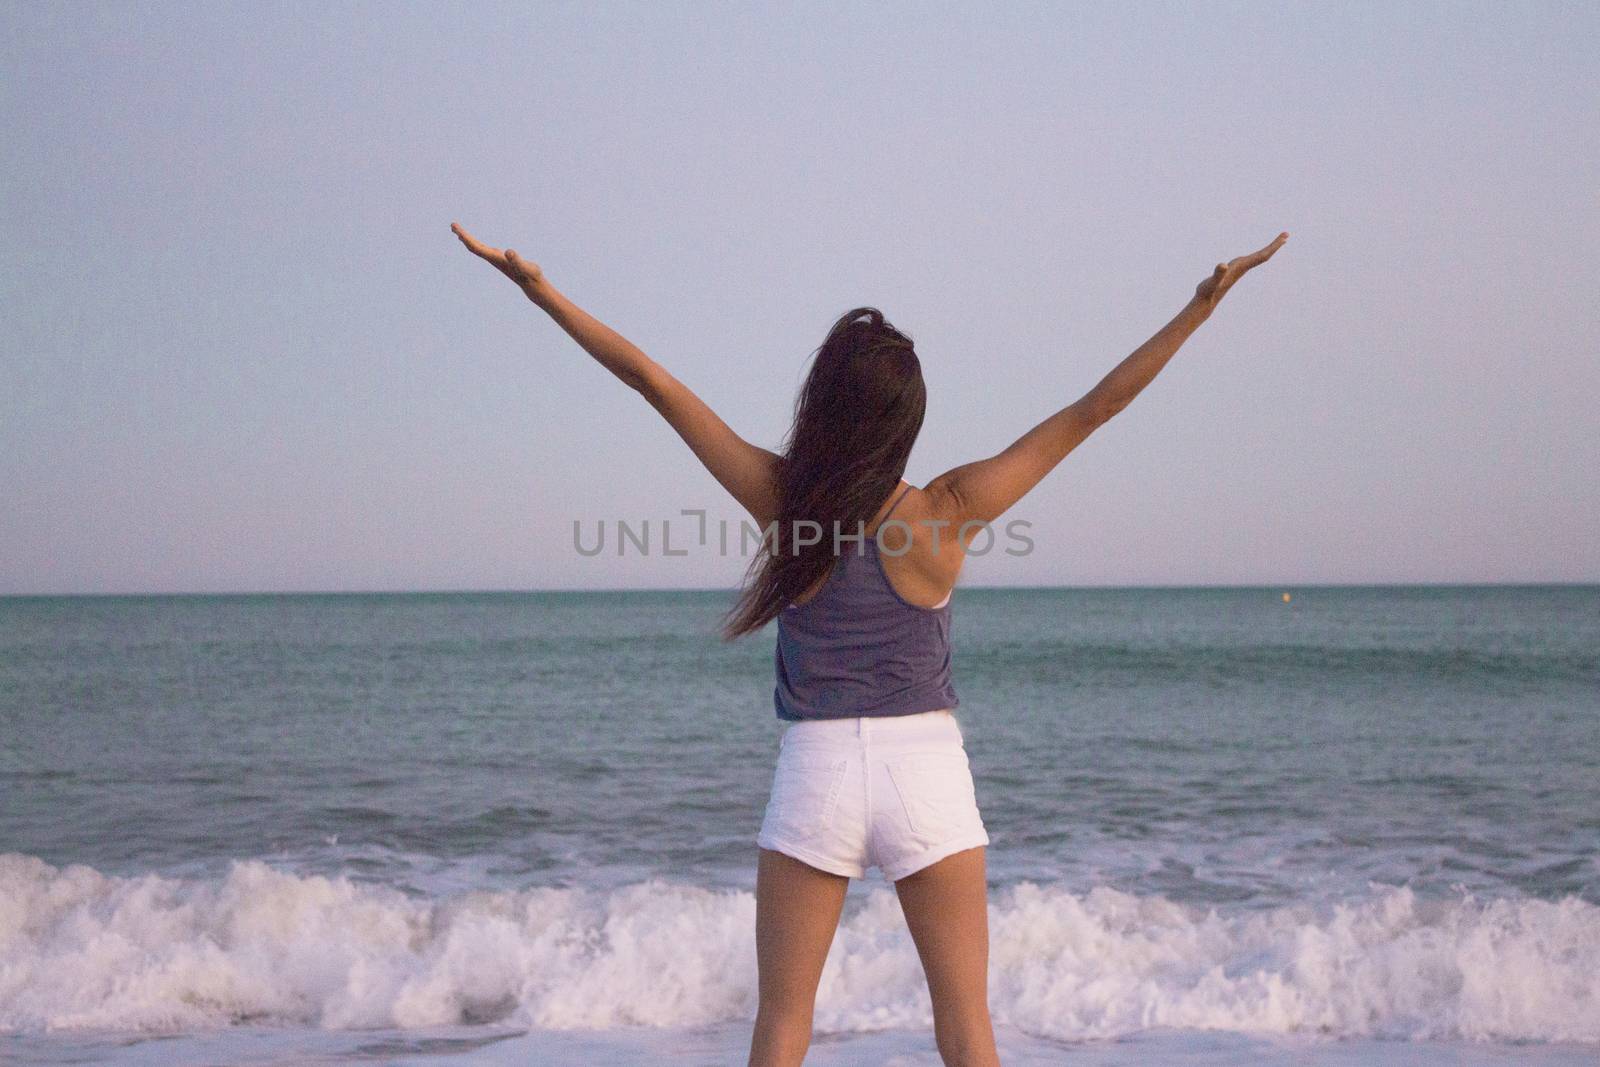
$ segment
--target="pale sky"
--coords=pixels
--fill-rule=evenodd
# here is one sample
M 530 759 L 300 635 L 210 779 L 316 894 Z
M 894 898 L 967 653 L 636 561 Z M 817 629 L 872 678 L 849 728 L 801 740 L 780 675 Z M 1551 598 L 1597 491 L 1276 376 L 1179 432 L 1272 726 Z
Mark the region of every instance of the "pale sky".
M 663 421 L 449 232 L 451 221 L 538 262 L 560 290 L 666 365 L 751 441 L 778 447 L 808 357 L 840 312 L 872 304 L 917 342 L 929 388 L 929 414 L 907 476 L 916 484 L 996 450 L 1082 393 L 1179 310 L 1214 263 L 1292 233 L 1276 259 L 1243 280 L 1147 390 L 1005 516 L 1030 522 L 1031 555 L 972 558 L 962 580 L 975 585 L 1600 581 L 1600 6 L 1591 3 L 1205 4 L 8 4 L 0 8 L 0 106 L 7 144 L 0 182 L 0 593 L 732 587 L 747 559 L 697 547 L 678 557 L 576 553 L 572 523 L 651 522 L 688 541 L 685 507 L 736 520 L 739 512 Z

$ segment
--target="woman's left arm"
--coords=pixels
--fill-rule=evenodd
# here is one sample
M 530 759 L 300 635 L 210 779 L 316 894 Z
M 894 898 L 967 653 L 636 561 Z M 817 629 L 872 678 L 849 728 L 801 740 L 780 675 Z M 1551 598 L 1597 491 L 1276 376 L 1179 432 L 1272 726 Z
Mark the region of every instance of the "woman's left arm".
M 636 346 L 571 301 L 551 285 L 537 264 L 520 257 L 512 249 L 495 249 L 476 240 L 454 222 L 451 227 L 468 249 L 493 265 L 519 286 L 527 297 L 547 313 L 600 364 L 641 395 L 664 417 L 721 485 L 749 512 L 763 530 L 778 514 L 778 455 L 743 440 L 700 398 Z

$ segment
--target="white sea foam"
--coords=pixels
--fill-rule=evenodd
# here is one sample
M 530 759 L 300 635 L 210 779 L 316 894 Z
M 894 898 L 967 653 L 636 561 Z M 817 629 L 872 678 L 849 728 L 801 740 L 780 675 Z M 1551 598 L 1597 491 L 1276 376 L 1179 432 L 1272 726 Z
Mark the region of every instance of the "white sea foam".
M 614 890 L 540 888 L 423 899 L 371 884 L 295 874 L 243 860 L 217 880 L 106 876 L 83 865 L 57 869 L 31 856 L 0 854 L 0 1028 L 13 1031 L 86 1028 L 191 1031 L 249 1021 L 328 1029 L 440 1026 L 486 1020 L 547 1030 L 624 1026 L 693 1027 L 751 1018 L 755 1009 L 754 899 L 749 893 L 650 881 Z M 1600 908 L 1582 901 L 1430 899 L 1385 886 L 1339 905 L 1222 914 L 1104 888 L 1078 895 L 1055 886 L 1021 883 L 991 896 L 992 1005 L 997 1021 L 1048 1038 L 1116 1037 L 1156 1028 L 1387 1038 L 1600 1042 Z M 932 1024 L 923 976 L 892 890 L 878 885 L 847 911 L 824 972 L 815 1018 L 818 1031 L 861 1031 Z

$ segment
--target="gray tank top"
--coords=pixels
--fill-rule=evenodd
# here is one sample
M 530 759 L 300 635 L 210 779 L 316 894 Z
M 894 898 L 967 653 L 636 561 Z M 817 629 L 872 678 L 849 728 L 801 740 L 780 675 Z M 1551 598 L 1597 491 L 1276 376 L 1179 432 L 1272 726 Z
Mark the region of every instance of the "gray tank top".
M 937 609 L 907 603 L 890 585 L 875 537 L 869 534 L 860 542 L 842 541 L 837 565 L 820 590 L 803 604 L 790 604 L 777 615 L 775 711 L 779 719 L 793 720 L 899 715 L 954 708 L 959 702 L 952 685 L 949 598 Z M 886 523 L 908 487 L 885 514 Z

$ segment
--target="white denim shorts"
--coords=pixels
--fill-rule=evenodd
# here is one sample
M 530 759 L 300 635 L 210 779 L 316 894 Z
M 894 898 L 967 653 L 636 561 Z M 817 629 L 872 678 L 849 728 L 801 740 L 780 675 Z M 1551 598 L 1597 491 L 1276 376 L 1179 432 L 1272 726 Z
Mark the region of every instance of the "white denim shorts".
M 893 882 L 956 852 L 990 843 L 979 810 L 962 732 L 953 711 L 943 710 L 906 715 L 798 721 L 790 724 L 782 736 L 770 797 L 757 839 L 758 846 L 778 851 L 825 871 L 861 879 L 869 867 L 877 867 L 886 880 Z

